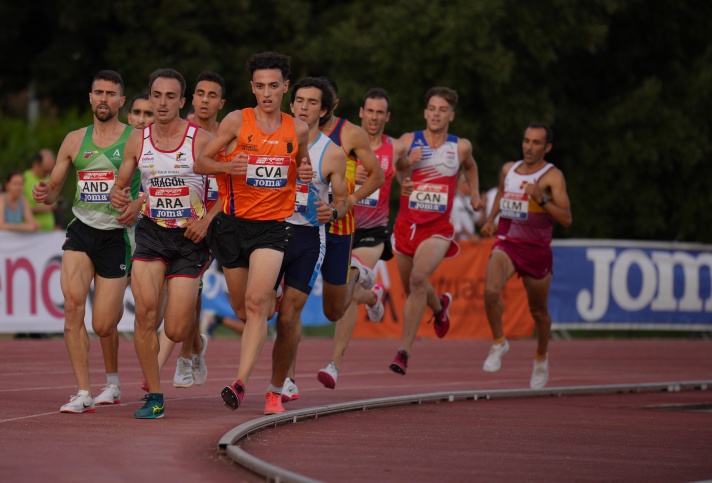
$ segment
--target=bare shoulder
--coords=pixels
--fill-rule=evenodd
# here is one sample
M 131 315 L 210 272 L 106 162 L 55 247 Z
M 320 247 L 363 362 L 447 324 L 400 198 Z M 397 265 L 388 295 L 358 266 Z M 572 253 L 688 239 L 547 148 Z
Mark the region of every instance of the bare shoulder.
M 415 133 L 411 132 L 409 132 L 402 134 L 398 139 L 398 141 L 402 142 L 404 144 L 406 151 L 410 147 L 414 139 Z
M 242 110 L 238 109 L 233 111 L 226 115 L 224 119 L 222 120 L 218 129 L 223 132 L 228 131 L 239 131 L 242 124 L 243 118 Z M 237 135 L 237 132 L 233 133 Z
M 366 145 L 370 147 L 370 144 L 367 136 L 365 132 L 361 127 L 354 124 L 347 120 L 344 124 L 342 134 L 342 138 L 345 144 L 352 149 Z
M 472 154 L 472 144 L 469 139 L 463 138 L 458 138 L 457 145 L 459 154 L 461 155 L 461 158 Z
M 393 146 L 394 158 L 397 159 L 406 155 L 407 148 L 408 146 L 400 139 L 395 138 L 388 136 Z

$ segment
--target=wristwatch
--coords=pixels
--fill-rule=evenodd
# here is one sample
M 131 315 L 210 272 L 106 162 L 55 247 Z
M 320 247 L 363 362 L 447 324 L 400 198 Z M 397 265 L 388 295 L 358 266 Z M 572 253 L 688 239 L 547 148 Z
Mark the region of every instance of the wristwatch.
M 332 214 L 332 221 L 336 221 L 338 218 L 338 211 L 336 210 L 337 209 L 333 207 L 331 208 Z
M 549 202 L 548 198 L 544 196 L 542 196 L 542 201 L 538 203 L 542 207 Z

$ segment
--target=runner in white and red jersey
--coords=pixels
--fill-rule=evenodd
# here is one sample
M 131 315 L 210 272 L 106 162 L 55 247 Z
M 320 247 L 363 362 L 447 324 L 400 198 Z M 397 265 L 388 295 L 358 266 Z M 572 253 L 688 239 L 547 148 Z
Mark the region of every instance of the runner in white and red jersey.
M 537 328 L 537 347 L 530 384 L 531 388 L 543 388 L 548 380 L 548 341 L 550 332 L 551 320 L 548 310 L 548 300 L 553 264 L 552 252 L 550 247 L 554 220 L 567 228 L 573 221 L 564 177 L 561 171 L 544 159 L 552 148 L 553 135 L 549 125 L 534 122 L 526 128 L 522 142 L 523 160 L 506 163 L 502 169 L 502 181 L 491 213 L 482 229 L 483 235 L 490 236 L 496 233 L 498 238 L 493 247 L 486 274 L 485 289 L 485 310 L 492 331 L 494 342 L 482 369 L 487 372 L 495 372 L 500 369 L 503 356 L 510 348 L 503 331 L 502 321 L 503 305 L 500 295 L 507 280 L 517 273 L 522 279 L 529 303 L 529 307 Z M 495 226 L 495 217 L 499 215 L 499 226 Z
M 208 339 L 206 334 L 200 335 L 200 316 L 202 301 L 202 281 L 201 283 L 196 305 L 196 320 L 190 336 L 183 342 L 177 362 L 173 380 L 173 387 L 184 388 L 204 384 L 207 377 L 207 368 L 205 360 Z M 219 74 L 205 71 L 197 76 L 193 95 L 192 104 L 194 111 L 191 122 L 213 136 L 217 133 L 219 123 L 217 119 L 218 113 L 223 107 L 225 103 L 225 81 Z M 207 175 L 207 195 L 205 201 L 206 213 L 206 221 L 210 221 L 219 211 L 219 207 L 212 210 L 219 198 L 218 182 L 215 175 Z M 175 346 L 175 342 L 168 338 L 164 330 L 159 333 L 159 344 L 160 348 L 158 356 L 159 372 L 161 371 Z M 147 391 L 148 387 L 144 379 L 141 387 Z M 203 226 L 207 229 L 207 223 Z
M 160 384 L 157 356 L 159 348 L 156 331 L 160 322 L 157 318 L 163 286 L 168 285 L 164 330 L 172 341 L 181 342 L 189 337 L 195 323 L 195 310 L 201 274 L 207 266 L 209 252 L 204 238 L 209 221 L 205 217 L 206 178 L 194 172 L 193 165 L 209 140 L 209 134 L 179 117 L 179 111 L 185 101 L 185 80 L 180 73 L 172 69 L 159 69 L 151 74 L 149 81 L 151 106 L 155 117 L 154 123 L 143 130 L 134 130 L 129 137 L 117 180 L 111 191 L 111 204 L 122 211 L 131 199 L 127 194 L 129 183 L 137 167 L 141 170 L 141 179 L 146 195 L 142 218 L 136 228 L 136 249 L 133 256 L 132 289 L 136 303 L 136 317 L 134 342 L 141 367 L 149 388 L 144 406 L 134 413 L 134 417 L 140 419 L 152 419 L 164 417 L 164 402 Z
M 379 259 L 388 260 L 393 258 L 388 223 L 390 194 L 396 164 L 399 163 L 403 169 L 407 169 L 406 146 L 400 141 L 384 134 L 385 126 L 390 117 L 390 99 L 387 92 L 380 88 L 372 88 L 366 93 L 360 112 L 361 126 L 367 135 L 371 146 L 385 175 L 385 181 L 381 188 L 357 202 L 354 207 L 355 227 L 352 249 L 352 256 L 358 257 L 363 264 L 373 269 Z M 351 302 L 344 314 L 336 323 L 331 362 L 317 374 L 318 379 L 328 388 L 335 388 L 340 365 L 357 321 L 357 305 L 365 303 L 370 321 L 378 322 L 382 319 L 384 312 L 383 300 L 384 288 L 379 283 L 368 291 L 357 285 L 354 290 Z M 368 174 L 359 161 L 356 168 L 355 183 L 357 191 L 368 178 Z
M 438 297 L 429 281 L 430 276 L 445 257 L 455 256 L 460 249 L 453 239 L 454 229 L 449 220 L 460 166 L 471 189 L 471 205 L 474 210 L 480 210 L 483 206 L 479 193 L 477 165 L 472 154 L 472 144 L 466 139 L 457 137 L 448 133 L 449 125 L 454 119 L 458 96 L 455 91 L 446 87 L 432 87 L 425 95 L 426 130 L 403 134 L 399 140 L 407 145 L 411 177 L 404 177 L 402 184 L 400 210 L 394 227 L 393 246 L 397 259 L 399 271 L 407 296 L 403 312 L 403 332 L 400 347 L 389 369 L 404 376 L 411 349 L 427 305 L 434 312 L 434 327 L 436 336 L 445 337 L 450 325 L 448 309 L 453 297 L 447 292 Z M 399 177 L 407 175 L 399 170 Z

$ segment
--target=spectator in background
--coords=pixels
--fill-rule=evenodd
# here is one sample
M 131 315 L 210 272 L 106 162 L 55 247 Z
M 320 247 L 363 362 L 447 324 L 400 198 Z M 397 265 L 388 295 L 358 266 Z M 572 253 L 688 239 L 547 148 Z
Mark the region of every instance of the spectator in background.
M 456 192 L 453 204 L 450 220 L 453 225 L 455 232 L 455 240 L 468 241 L 472 243 L 479 243 L 480 237 L 477 233 L 477 229 L 481 227 L 486 219 L 482 210 L 475 211 L 470 204 L 471 190 L 463 173 L 461 173 L 458 179 Z M 484 203 L 485 199 L 481 193 L 481 198 Z
M 33 215 L 28 200 L 23 193 L 23 189 L 25 184 L 23 173 L 19 171 L 14 171 L 7 176 L 5 184 L 7 192 L 0 193 L 0 229 L 5 230 L 35 232 L 40 228 L 40 225 Z
M 23 194 L 29 205 L 36 220 L 39 224 L 42 231 L 50 231 L 56 229 L 55 211 L 60 207 L 57 202 L 47 205 L 35 201 L 32 195 L 32 188 L 41 181 L 47 181 L 56 161 L 55 154 L 50 149 L 44 148 L 34 154 L 32 162 L 32 167 L 23 173 L 24 181 L 24 187 Z

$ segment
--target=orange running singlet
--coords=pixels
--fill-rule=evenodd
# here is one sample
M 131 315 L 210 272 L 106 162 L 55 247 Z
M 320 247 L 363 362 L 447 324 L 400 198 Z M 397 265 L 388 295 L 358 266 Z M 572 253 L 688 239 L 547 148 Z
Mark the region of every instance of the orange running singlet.
M 279 129 L 271 134 L 264 134 L 258 126 L 253 108 L 242 109 L 243 120 L 235 149 L 227 155 L 219 154 L 217 160 L 221 162 L 229 162 L 242 151 L 249 156 L 247 174 L 243 176 L 234 176 L 226 175 L 218 177 L 220 193 L 225 195 L 223 199 L 223 210 L 226 214 L 244 219 L 267 221 L 271 220 L 282 221 L 293 214 L 296 189 L 297 164 L 296 159 L 298 148 L 294 118 L 281 112 L 282 120 Z

